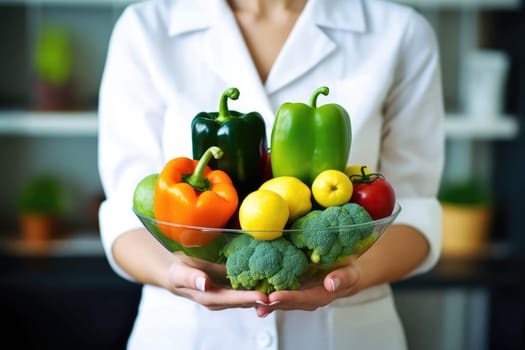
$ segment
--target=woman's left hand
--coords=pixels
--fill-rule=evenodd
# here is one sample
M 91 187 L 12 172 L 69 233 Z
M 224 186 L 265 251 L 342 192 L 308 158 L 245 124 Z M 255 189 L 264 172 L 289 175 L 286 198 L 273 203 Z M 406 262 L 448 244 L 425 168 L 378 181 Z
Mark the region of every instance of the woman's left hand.
M 354 264 L 350 264 L 342 267 L 330 272 L 324 279 L 322 284 L 299 290 L 291 291 L 278 291 L 271 293 L 268 297 L 269 301 L 268 305 L 260 305 L 256 307 L 256 312 L 259 317 L 264 317 L 276 310 L 296 310 L 313 311 L 320 307 L 326 306 L 335 300 L 339 298 L 350 296 L 358 292 L 359 281 L 361 274 L 358 266 Z

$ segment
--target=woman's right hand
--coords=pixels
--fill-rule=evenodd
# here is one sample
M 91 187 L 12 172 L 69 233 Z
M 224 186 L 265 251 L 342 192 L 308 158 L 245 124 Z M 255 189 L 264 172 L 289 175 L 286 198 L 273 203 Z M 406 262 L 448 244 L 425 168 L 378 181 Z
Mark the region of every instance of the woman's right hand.
M 229 284 L 225 277 L 226 273 L 225 265 L 212 263 L 199 259 L 189 257 L 181 252 L 172 253 L 163 246 L 148 232 L 143 228 L 127 231 L 116 239 L 112 248 L 115 261 L 131 278 L 139 283 L 154 285 L 168 290 L 174 294 L 194 301 L 211 310 L 218 310 L 230 308 L 247 308 L 269 304 L 268 296 L 258 291 L 243 291 L 226 288 Z
M 191 300 L 211 310 L 219 310 L 231 308 L 249 308 L 267 304 L 269 303 L 268 296 L 262 292 L 256 291 L 247 291 L 233 290 L 224 286 L 228 285 L 225 275 L 226 274 L 225 265 L 212 263 L 202 260 L 189 257 L 179 252 L 173 254 L 172 262 L 169 268 L 167 277 L 168 283 L 167 289 L 174 294 Z

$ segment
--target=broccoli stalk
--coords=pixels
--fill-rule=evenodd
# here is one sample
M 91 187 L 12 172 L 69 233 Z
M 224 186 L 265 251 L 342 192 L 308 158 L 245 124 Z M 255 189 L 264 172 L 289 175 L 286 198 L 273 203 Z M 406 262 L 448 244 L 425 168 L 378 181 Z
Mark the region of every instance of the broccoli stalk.
M 373 231 L 373 225 L 366 225 L 358 227 L 347 227 L 351 225 L 373 221 L 368 212 L 361 205 L 354 203 L 348 203 L 341 206 L 335 206 L 329 207 L 323 210 L 315 210 L 296 220 L 292 223 L 289 238 L 296 247 L 304 251 L 309 258 L 311 262 L 321 265 L 332 265 L 342 258 L 357 253 L 356 248 L 360 248 L 358 242 L 370 236 Z
M 223 253 L 226 258 L 226 277 L 228 278 L 233 289 L 243 288 L 249 290 L 258 290 L 267 294 L 277 290 L 293 290 L 301 288 L 299 278 L 308 268 L 308 264 L 306 256 L 286 239 L 281 237 L 273 240 L 258 240 L 248 235 L 239 235 L 224 246 Z

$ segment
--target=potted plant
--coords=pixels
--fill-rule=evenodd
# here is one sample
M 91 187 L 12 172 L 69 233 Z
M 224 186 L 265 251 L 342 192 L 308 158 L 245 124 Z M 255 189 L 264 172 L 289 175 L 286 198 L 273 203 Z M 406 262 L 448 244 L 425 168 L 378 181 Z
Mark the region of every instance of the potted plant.
M 443 232 L 442 249 L 443 255 L 456 256 L 473 256 L 481 254 L 486 249 L 489 238 L 492 215 L 491 198 L 488 188 L 480 180 L 474 179 L 463 181 L 443 186 L 439 196 L 443 211 Z
M 35 108 L 41 110 L 64 110 L 71 109 L 72 105 L 72 88 L 71 84 L 72 66 L 72 51 L 69 32 L 64 28 L 56 26 L 46 25 L 40 31 L 37 38 L 34 55 L 34 67 L 36 75 L 36 85 Z
M 59 181 L 54 177 L 45 175 L 37 177 L 25 184 L 20 193 L 18 205 L 19 222 L 22 238 L 30 242 L 44 242 L 49 240 L 56 232 L 58 219 L 64 208 L 64 196 L 62 187 Z

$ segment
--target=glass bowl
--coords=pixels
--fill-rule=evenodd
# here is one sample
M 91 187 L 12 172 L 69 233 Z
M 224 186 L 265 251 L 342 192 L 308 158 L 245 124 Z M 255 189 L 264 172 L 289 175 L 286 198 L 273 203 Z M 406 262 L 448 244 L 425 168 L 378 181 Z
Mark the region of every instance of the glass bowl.
M 178 255 L 188 264 L 206 272 L 214 282 L 230 289 L 231 285 L 226 277 L 225 257 L 222 250 L 226 244 L 240 235 L 250 234 L 250 231 L 231 228 L 213 228 L 183 225 L 174 223 L 160 221 L 143 215 L 134 210 L 136 215 L 148 231 L 168 250 Z M 329 228 L 294 229 L 284 228 L 282 237 L 289 238 L 298 232 L 321 232 L 326 235 L 337 234 L 349 235 L 352 243 L 346 247 L 343 256 L 333 263 L 311 263 L 307 252 L 304 253 L 309 261 L 309 268 L 301 275 L 300 279 L 302 288 L 321 283 L 326 274 L 339 266 L 348 264 L 357 258 L 373 246 L 376 241 L 384 234 L 386 230 L 395 220 L 401 210 L 401 206 L 397 202 L 392 213 L 387 217 L 363 223 Z M 184 246 L 170 237 L 175 232 L 179 240 L 192 235 L 201 235 L 201 242 L 210 242 L 202 246 Z M 258 233 L 263 232 L 257 229 Z

